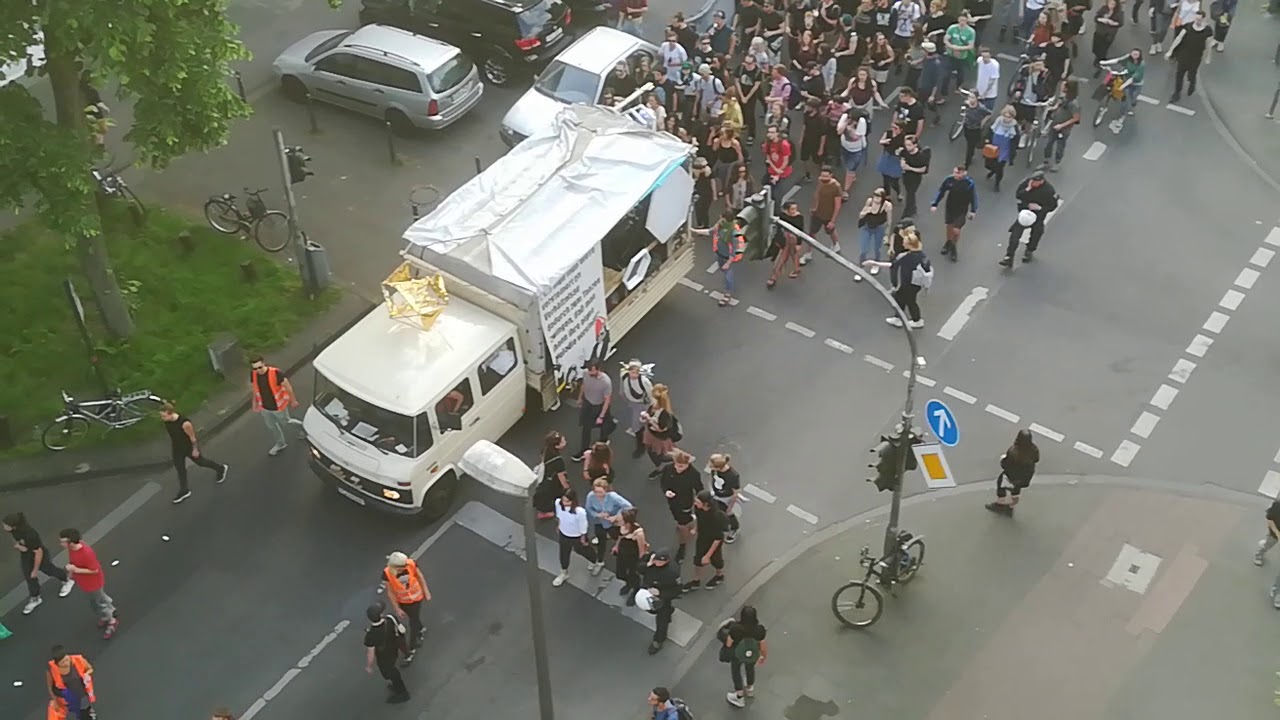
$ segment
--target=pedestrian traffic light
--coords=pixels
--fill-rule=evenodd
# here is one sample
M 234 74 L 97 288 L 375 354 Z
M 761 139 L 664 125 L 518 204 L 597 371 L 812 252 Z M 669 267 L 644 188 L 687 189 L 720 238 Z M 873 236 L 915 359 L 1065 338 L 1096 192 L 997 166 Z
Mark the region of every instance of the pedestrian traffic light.
M 924 439 L 920 435 L 921 431 L 917 428 L 913 428 L 908 432 L 907 444 L 903 451 L 906 453 L 905 460 L 905 470 L 912 471 L 918 469 L 918 462 L 916 457 L 911 448 L 917 445 L 924 443 Z
M 307 164 L 312 158 L 304 152 L 301 146 L 290 146 L 285 149 L 290 184 L 296 184 L 302 182 L 308 177 L 315 174 L 308 168 Z
M 899 449 L 896 437 L 881 435 L 881 440 L 870 452 L 878 457 L 874 464 L 869 463 L 867 467 L 875 469 L 876 473 L 875 478 L 867 478 L 867 482 L 873 482 L 879 491 L 896 490 L 900 479 L 898 475 L 898 455 Z
M 747 198 L 743 208 L 736 216 L 736 223 L 743 231 L 746 242 L 745 258 L 749 260 L 759 260 L 765 257 L 771 243 L 773 228 L 773 210 L 772 203 L 765 193 L 761 192 Z

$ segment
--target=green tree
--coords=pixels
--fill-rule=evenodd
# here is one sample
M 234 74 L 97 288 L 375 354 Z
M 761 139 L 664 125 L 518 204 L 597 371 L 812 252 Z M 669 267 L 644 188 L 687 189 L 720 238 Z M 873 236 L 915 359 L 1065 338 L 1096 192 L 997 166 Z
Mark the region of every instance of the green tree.
M 106 328 L 117 338 L 130 336 L 134 324 L 113 272 L 108 249 L 102 235 L 102 203 L 89 169 L 100 153 L 94 143 L 81 81 L 83 72 L 95 88 L 110 80 L 118 82 L 120 99 L 131 104 L 134 119 L 125 136 L 136 163 L 158 169 L 185 153 L 212 149 L 225 143 L 232 121 L 250 115 L 250 109 L 226 84 L 231 62 L 249 57 L 237 38 L 238 28 L 225 17 L 226 0 L 5 0 L 0 7 L 0 64 L 28 57 L 28 47 L 44 44 L 45 63 L 28 71 L 46 77 L 52 92 L 52 108 L 46 108 L 22 83 L 12 82 L 0 89 L 0 205 L 16 210 L 31 207 L 48 227 L 64 235 L 77 255 Z

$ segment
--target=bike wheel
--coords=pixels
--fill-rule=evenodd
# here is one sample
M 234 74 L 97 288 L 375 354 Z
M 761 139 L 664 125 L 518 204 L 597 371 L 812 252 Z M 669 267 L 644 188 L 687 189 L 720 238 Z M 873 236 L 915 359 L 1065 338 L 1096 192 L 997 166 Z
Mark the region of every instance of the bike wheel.
M 954 124 L 949 134 L 949 140 L 953 142 L 959 138 L 963 133 L 963 119 L 959 119 Z
M 88 433 L 89 423 L 87 419 L 78 415 L 70 415 L 57 418 L 46 427 L 42 434 L 42 444 L 51 451 L 61 451 L 78 443 Z
M 1025 149 L 1025 164 L 1028 168 L 1032 167 L 1035 161 L 1035 152 L 1039 142 L 1040 132 L 1038 128 L 1032 130 L 1032 134 Z
M 231 235 L 239 231 L 241 226 L 240 215 L 233 203 L 221 198 L 214 197 L 208 200 L 204 206 L 204 215 L 209 226 L 221 233 Z
M 146 207 L 134 192 L 128 186 L 121 182 L 119 188 L 121 198 L 125 200 L 128 204 L 128 210 L 135 227 L 141 227 L 146 223 L 147 215 L 147 211 Z
M 862 580 L 853 580 L 840 588 L 832 595 L 831 606 L 832 612 L 841 623 L 851 628 L 863 628 L 873 624 L 880 618 L 883 608 L 883 596 L 880 590 Z
M 909 583 L 915 576 L 923 563 L 925 552 L 925 546 L 922 538 L 913 538 L 904 549 L 904 559 L 898 573 L 897 582 L 902 585 Z
M 1093 127 L 1098 127 L 1104 122 L 1109 105 L 1109 100 L 1105 97 L 1099 104 L 1092 123 Z
M 256 242 L 263 250 L 273 253 L 281 251 L 288 245 L 290 238 L 288 217 L 284 212 L 277 210 L 269 210 L 261 217 L 256 219 L 253 224 L 253 235 Z

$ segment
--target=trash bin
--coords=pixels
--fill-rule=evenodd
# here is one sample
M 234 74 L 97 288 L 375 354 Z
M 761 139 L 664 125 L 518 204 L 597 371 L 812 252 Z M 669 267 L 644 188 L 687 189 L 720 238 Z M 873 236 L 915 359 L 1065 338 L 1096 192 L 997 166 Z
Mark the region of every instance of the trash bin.
M 313 290 L 318 293 L 331 285 L 331 268 L 327 257 L 327 253 L 322 245 L 308 238 L 304 238 L 304 248 L 306 255 L 306 271 L 310 279 Z

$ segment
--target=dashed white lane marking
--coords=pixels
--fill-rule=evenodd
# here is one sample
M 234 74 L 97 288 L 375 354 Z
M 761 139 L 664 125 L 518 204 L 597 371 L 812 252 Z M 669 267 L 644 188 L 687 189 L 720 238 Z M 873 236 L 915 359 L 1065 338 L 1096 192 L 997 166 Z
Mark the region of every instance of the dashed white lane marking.
M 1203 335 L 1197 334 L 1185 351 L 1189 354 L 1198 357 L 1203 357 L 1214 341 L 1210 338 Z
M 754 306 L 749 306 L 747 309 L 747 313 L 771 322 L 777 319 L 776 315 Z
M 701 292 L 704 290 L 704 286 L 700 283 L 691 280 L 686 277 L 681 277 L 678 282 L 685 287 L 689 288 L 696 291 Z
M 1233 284 L 1247 290 L 1252 289 L 1257 280 L 1260 276 L 1260 271 L 1246 267 L 1241 270 Z
M 1065 435 L 1037 423 L 1031 423 L 1029 427 L 1031 431 L 1056 442 L 1061 442 L 1065 439 Z
M 1264 240 L 1265 243 L 1274 246 L 1280 247 L 1280 227 L 1273 227 Z
M 1273 457 L 1273 462 L 1280 464 L 1280 450 L 1278 450 L 1274 458 Z
M 1085 443 L 1077 441 L 1075 442 L 1073 448 L 1096 459 L 1100 459 L 1103 455 L 1103 451 Z
M 1109 460 L 1114 463 L 1127 468 L 1140 450 L 1141 446 L 1127 439 L 1122 441 Z
M 718 301 L 724 300 L 727 297 L 719 291 L 711 291 L 709 294 L 710 297 Z M 731 307 L 735 307 L 739 304 L 739 300 L 735 298 L 728 298 L 728 305 Z
M 938 331 L 937 336 L 949 341 L 954 339 L 970 319 L 973 311 L 980 302 L 988 297 L 989 293 L 987 288 L 979 286 L 974 288 Z
M 789 513 L 812 525 L 816 525 L 820 519 L 817 516 L 812 514 L 793 504 L 786 508 Z
M 1175 364 L 1171 372 L 1167 377 L 1170 379 L 1180 383 L 1185 384 L 1189 378 L 1193 370 L 1197 367 L 1196 363 L 1183 359 L 1179 359 Z
M 868 363 L 887 371 L 892 371 L 894 367 L 893 364 L 871 355 L 864 355 L 863 360 Z
M 1083 158 L 1087 160 L 1094 161 L 1098 160 L 1104 153 L 1107 147 L 1104 143 L 1095 141 L 1083 155 Z
M 1230 316 L 1214 310 L 1201 328 L 1205 330 L 1216 334 L 1221 332 L 1230 318 Z
M 977 399 L 973 396 L 947 385 L 943 390 L 944 394 L 949 395 L 969 404 L 975 404 Z
M 827 338 L 823 341 L 825 345 L 846 354 L 853 354 L 853 348 L 846 344 L 840 342 L 831 338 Z
M 1135 435 L 1144 439 L 1147 439 L 1156 426 L 1160 419 L 1160 417 L 1144 410 L 1131 428 L 1130 432 Z
M 1160 101 L 1154 98 L 1144 95 L 1139 94 L 1138 99 L 1145 103 L 1152 105 L 1161 105 Z
M 1220 301 L 1219 306 L 1232 311 L 1237 309 L 1245 296 L 1244 294 L 1235 290 L 1228 290 Z
M 1021 62 L 1021 59 L 1019 57 L 1006 53 L 997 53 L 996 56 L 999 59 L 1017 63 Z
M 1280 495 L 1280 473 L 1273 470 L 1266 473 L 1263 480 L 1258 489 L 1259 494 L 1275 499 Z
M 719 271 L 720 267 L 719 263 L 714 262 L 705 269 L 706 274 L 714 274 Z
M 1166 384 L 1162 384 L 1150 401 L 1149 404 L 1162 410 L 1168 410 L 1170 405 L 1177 395 L 1179 391 L 1175 388 Z
M 1165 108 L 1169 110 L 1188 116 L 1193 116 L 1197 113 L 1195 110 L 1171 103 L 1165 105 Z
M 930 378 L 917 374 L 916 377 L 917 382 L 924 386 L 932 388 L 937 385 L 936 381 Z M 903 378 L 910 378 L 910 371 L 903 371 Z
M 989 403 L 985 408 L 986 412 L 995 416 L 1003 419 L 1011 423 L 1016 424 L 1020 421 L 1020 416 Z
M 1258 248 L 1250 259 L 1249 263 L 1265 269 L 1274 257 L 1275 252 L 1265 248 Z
M 815 337 L 816 332 L 804 326 L 789 321 L 784 325 L 787 329 L 797 333 L 807 338 Z
M 743 488 L 743 492 L 747 493 L 767 503 L 771 504 L 775 503 L 777 499 L 774 495 L 751 483 L 747 483 Z

